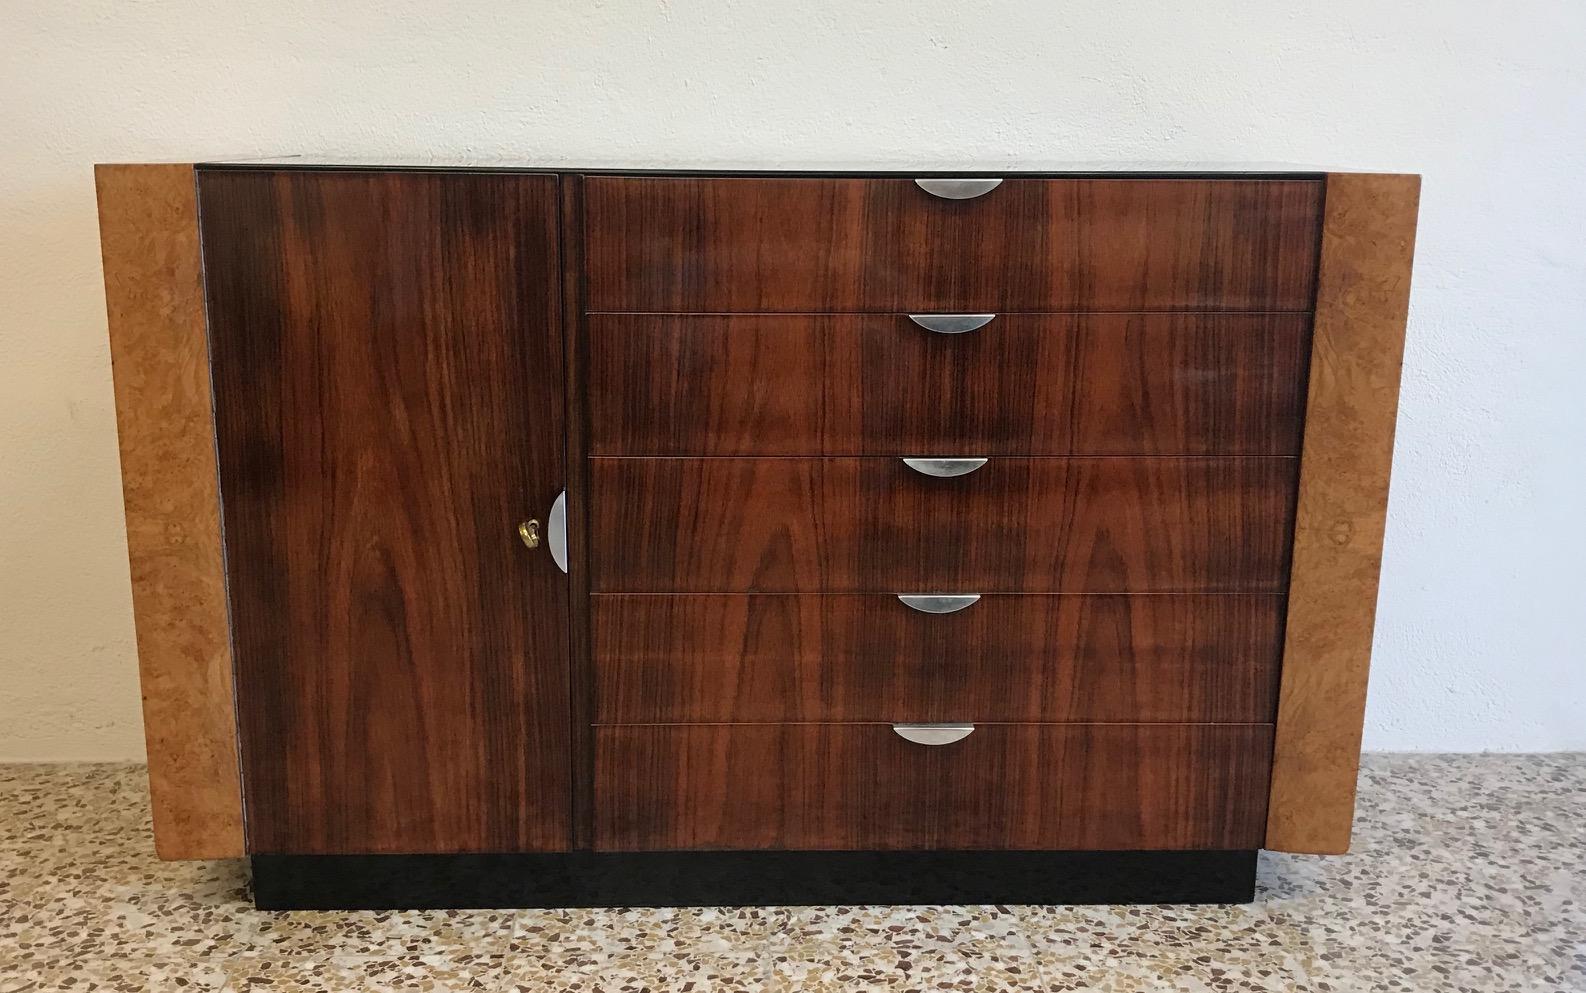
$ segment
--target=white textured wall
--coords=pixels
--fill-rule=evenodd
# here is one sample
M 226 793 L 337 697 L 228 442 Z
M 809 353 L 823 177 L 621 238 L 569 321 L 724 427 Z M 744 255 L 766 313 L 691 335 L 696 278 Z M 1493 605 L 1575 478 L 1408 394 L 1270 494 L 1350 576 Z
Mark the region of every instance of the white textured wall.
M 4 1 L 0 32 L 0 758 L 136 757 L 142 750 L 91 175 L 95 160 L 179 160 L 300 151 L 371 157 L 428 154 L 515 155 L 546 163 L 611 159 L 656 166 L 742 162 L 846 166 L 1033 168 L 1072 160 L 1287 161 L 1424 173 L 1423 208 L 1367 746 L 1450 750 L 1586 748 L 1586 538 L 1586 192 L 1586 4 L 1573 0 L 1282 3 L 1130 0 L 700 2 L 482 2 L 285 0 L 256 4 L 129 0 Z

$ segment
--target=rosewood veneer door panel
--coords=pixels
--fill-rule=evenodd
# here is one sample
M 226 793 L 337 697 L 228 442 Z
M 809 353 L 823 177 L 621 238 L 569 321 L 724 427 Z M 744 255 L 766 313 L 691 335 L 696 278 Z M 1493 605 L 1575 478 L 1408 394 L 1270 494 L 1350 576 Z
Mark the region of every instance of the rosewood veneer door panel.
M 994 458 L 968 475 L 942 479 L 917 473 L 897 458 L 596 458 L 590 460 L 592 591 L 636 593 L 675 592 L 989 593 L 1001 592 L 1282 593 L 1286 586 L 1298 460 L 1285 457 L 1229 458 Z
M 1309 349 L 1309 317 L 1302 314 L 1002 315 L 974 333 L 938 334 L 922 329 L 905 315 L 599 315 L 586 318 L 591 455 L 842 455 L 930 453 L 934 455 L 1298 455 Z
M 597 723 L 888 721 L 1270 722 L 1273 718 L 1285 612 L 1281 595 L 990 595 L 952 614 L 921 613 L 888 595 L 597 595 L 591 599 Z
M 545 552 L 526 550 L 513 529 L 524 517 L 543 517 L 563 484 L 563 354 L 558 315 L 556 179 L 549 175 L 210 171 L 200 181 L 249 848 L 268 853 L 564 850 L 570 841 L 566 579 Z
M 607 726 L 596 730 L 595 847 L 607 850 L 678 849 L 934 849 L 1092 850 L 1255 849 L 1262 843 L 1272 742 L 1272 725 L 986 724 L 952 745 L 928 746 L 905 741 L 887 724 L 714 725 Z
M 1209 179 L 1010 179 L 978 199 L 946 200 L 929 195 L 909 179 L 594 176 L 585 179 L 586 305 L 590 311 L 714 312 L 1129 311 L 1145 310 L 1308 311 L 1313 303 L 1322 197 L 1321 180 Z

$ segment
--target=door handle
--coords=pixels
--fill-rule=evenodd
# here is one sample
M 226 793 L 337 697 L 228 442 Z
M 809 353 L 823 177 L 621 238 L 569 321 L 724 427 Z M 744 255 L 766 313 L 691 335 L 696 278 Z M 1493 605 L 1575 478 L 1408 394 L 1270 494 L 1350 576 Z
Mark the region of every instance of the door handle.
M 1002 183 L 1002 179 L 998 178 L 951 179 L 945 178 L 926 179 L 921 178 L 915 180 L 916 185 L 929 194 L 943 199 L 960 200 L 976 198 L 990 192 Z
M 547 528 L 550 550 L 554 563 L 566 574 L 568 570 L 566 509 L 566 493 L 564 489 L 556 498 L 548 515 Z
M 980 598 L 980 594 L 950 595 L 916 595 L 898 594 L 897 598 L 905 605 L 919 612 L 934 614 L 947 614 L 962 610 L 977 602 Z
M 893 731 L 904 739 L 917 744 L 934 746 L 950 744 L 962 740 L 970 735 L 976 729 L 974 724 L 923 723 L 919 724 L 892 724 Z
M 985 326 L 996 318 L 997 314 L 909 314 L 910 320 L 924 329 L 941 334 L 960 334 L 977 330 Z
M 906 457 L 901 460 L 910 468 L 924 475 L 943 478 L 957 477 L 973 472 L 987 463 L 988 458 L 912 458 Z
M 553 561 L 562 572 L 567 573 L 566 493 L 564 489 L 554 501 L 546 522 L 544 537 L 549 541 L 549 548 Z M 541 522 L 537 519 L 528 519 L 517 525 L 517 532 L 524 545 L 531 549 L 538 549 L 542 542 Z

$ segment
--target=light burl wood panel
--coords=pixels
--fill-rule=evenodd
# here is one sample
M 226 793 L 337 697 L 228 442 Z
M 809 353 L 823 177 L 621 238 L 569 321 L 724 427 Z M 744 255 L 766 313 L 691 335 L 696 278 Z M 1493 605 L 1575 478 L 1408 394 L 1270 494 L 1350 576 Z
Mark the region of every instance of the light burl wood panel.
M 1268 849 L 1319 854 L 1343 853 L 1349 847 L 1385 520 L 1420 181 L 1412 175 L 1330 174 L 1327 179 L 1306 425 L 1304 437 L 1266 843 Z
M 194 171 L 192 165 L 102 165 L 95 168 L 136 631 L 157 852 L 164 859 L 224 858 L 245 854 L 209 372 Z

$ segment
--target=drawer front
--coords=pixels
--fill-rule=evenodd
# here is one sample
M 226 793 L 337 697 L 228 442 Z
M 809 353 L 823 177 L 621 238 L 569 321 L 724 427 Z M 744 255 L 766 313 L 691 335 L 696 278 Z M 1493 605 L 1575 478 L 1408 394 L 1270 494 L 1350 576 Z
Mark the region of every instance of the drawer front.
M 589 448 L 593 455 L 901 455 L 924 451 L 946 455 L 1291 455 L 1298 454 L 1309 352 L 1309 318 L 1304 315 L 1004 315 L 972 333 L 944 334 L 925 330 L 905 315 L 783 315 L 697 316 L 607 314 L 587 318 Z
M 951 613 L 924 613 L 889 595 L 599 595 L 591 599 L 597 723 L 868 721 L 1139 722 L 1272 722 L 1284 618 L 1283 597 L 1237 595 L 987 596 Z
M 604 850 L 673 849 L 1026 849 L 1093 850 L 1254 849 L 1262 844 L 1272 741 L 1271 725 L 988 724 L 953 744 L 930 746 L 904 740 L 888 724 L 789 724 L 781 725 L 668 725 L 601 727 L 596 732 L 595 846 Z
M 1303 311 L 1312 307 L 1322 192 L 1320 180 L 1165 179 L 1011 179 L 976 200 L 943 200 L 925 192 L 909 179 L 588 177 L 584 184 L 586 306 L 591 311 L 719 312 L 1118 311 L 1160 310 Z
M 1298 460 L 1290 458 L 1155 458 L 991 459 L 971 473 L 951 478 L 928 477 L 891 458 L 598 458 L 589 460 L 592 586 L 594 592 L 1100 592 L 1281 592 L 1285 590 Z

